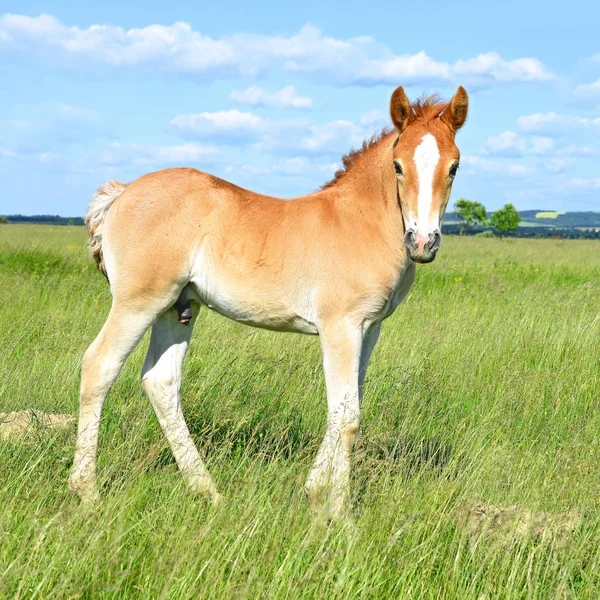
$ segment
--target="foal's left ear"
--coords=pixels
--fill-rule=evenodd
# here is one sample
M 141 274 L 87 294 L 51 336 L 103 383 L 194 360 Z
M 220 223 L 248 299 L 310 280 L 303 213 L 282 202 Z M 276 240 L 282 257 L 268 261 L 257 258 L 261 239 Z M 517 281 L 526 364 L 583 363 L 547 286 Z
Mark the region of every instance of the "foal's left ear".
M 459 86 L 456 93 L 450 102 L 448 106 L 441 116 L 441 118 L 450 128 L 454 132 L 461 128 L 465 122 L 467 117 L 469 99 L 466 90 L 461 86 Z
M 390 103 L 390 113 L 391 119 L 399 134 L 403 132 L 410 123 L 414 120 L 415 116 L 410 104 L 410 102 L 404 91 L 403 87 L 400 86 L 393 92 Z

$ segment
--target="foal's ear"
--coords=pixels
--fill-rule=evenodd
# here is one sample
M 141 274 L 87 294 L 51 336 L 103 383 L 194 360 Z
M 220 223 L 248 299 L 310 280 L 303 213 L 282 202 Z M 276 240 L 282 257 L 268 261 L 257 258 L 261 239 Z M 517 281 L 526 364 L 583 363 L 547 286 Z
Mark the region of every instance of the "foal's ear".
M 456 93 L 450 102 L 448 106 L 441 116 L 441 118 L 450 128 L 454 132 L 461 128 L 465 122 L 467 117 L 469 99 L 466 90 L 461 86 L 459 86 Z
M 411 107 L 410 102 L 404 91 L 403 87 L 399 86 L 392 94 L 390 104 L 390 113 L 391 119 L 398 132 L 402 133 L 414 118 L 414 114 Z

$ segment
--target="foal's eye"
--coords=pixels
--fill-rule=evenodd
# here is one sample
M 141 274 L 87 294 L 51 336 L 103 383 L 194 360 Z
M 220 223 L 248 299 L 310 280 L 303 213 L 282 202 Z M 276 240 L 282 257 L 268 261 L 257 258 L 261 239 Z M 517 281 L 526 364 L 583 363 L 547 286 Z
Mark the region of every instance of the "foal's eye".
M 449 177 L 453 179 L 454 179 L 457 173 L 459 167 L 459 163 L 454 163 L 450 169 L 449 173 Z
M 403 174 L 402 168 L 400 164 L 396 162 L 394 162 L 394 165 L 396 173 L 398 177 L 401 177 Z

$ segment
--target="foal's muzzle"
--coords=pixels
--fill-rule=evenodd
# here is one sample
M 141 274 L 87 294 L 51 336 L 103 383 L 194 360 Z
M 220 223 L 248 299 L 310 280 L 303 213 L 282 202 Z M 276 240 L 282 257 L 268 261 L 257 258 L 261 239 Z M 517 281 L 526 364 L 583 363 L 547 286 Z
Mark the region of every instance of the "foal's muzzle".
M 428 263 L 433 261 L 441 244 L 442 238 L 440 230 L 436 229 L 427 235 L 423 235 L 417 232 L 413 229 L 407 229 L 404 239 L 410 257 L 414 262 L 421 263 Z

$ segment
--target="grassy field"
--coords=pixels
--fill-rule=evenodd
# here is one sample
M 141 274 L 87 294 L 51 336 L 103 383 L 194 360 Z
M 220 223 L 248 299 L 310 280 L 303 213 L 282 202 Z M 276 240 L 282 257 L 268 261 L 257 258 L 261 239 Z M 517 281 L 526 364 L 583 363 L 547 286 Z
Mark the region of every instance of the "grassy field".
M 447 238 L 435 263 L 418 267 L 417 281 L 405 304 L 387 321 L 371 363 L 353 472 L 354 522 L 325 527 L 310 518 L 302 487 L 325 426 L 324 386 L 317 338 L 265 332 L 237 325 L 207 311 L 200 314 L 185 369 L 183 403 L 188 423 L 227 502 L 217 508 L 193 497 L 185 488 L 138 379 L 147 341 L 131 356 L 104 407 L 98 464 L 103 501 L 94 511 L 83 509 L 67 490 L 66 481 L 74 450 L 75 426 L 0 443 L 0 598 L 450 598 L 599 598 L 600 586 L 600 243 L 592 241 L 466 239 Z M 0 411 L 36 408 L 44 411 L 76 414 L 80 358 L 106 318 L 110 300 L 108 285 L 86 258 L 84 229 L 75 227 L 0 225 Z M 475 502 L 560 515 L 577 509 L 581 517 L 575 530 L 561 534 L 471 536 L 458 515 Z

